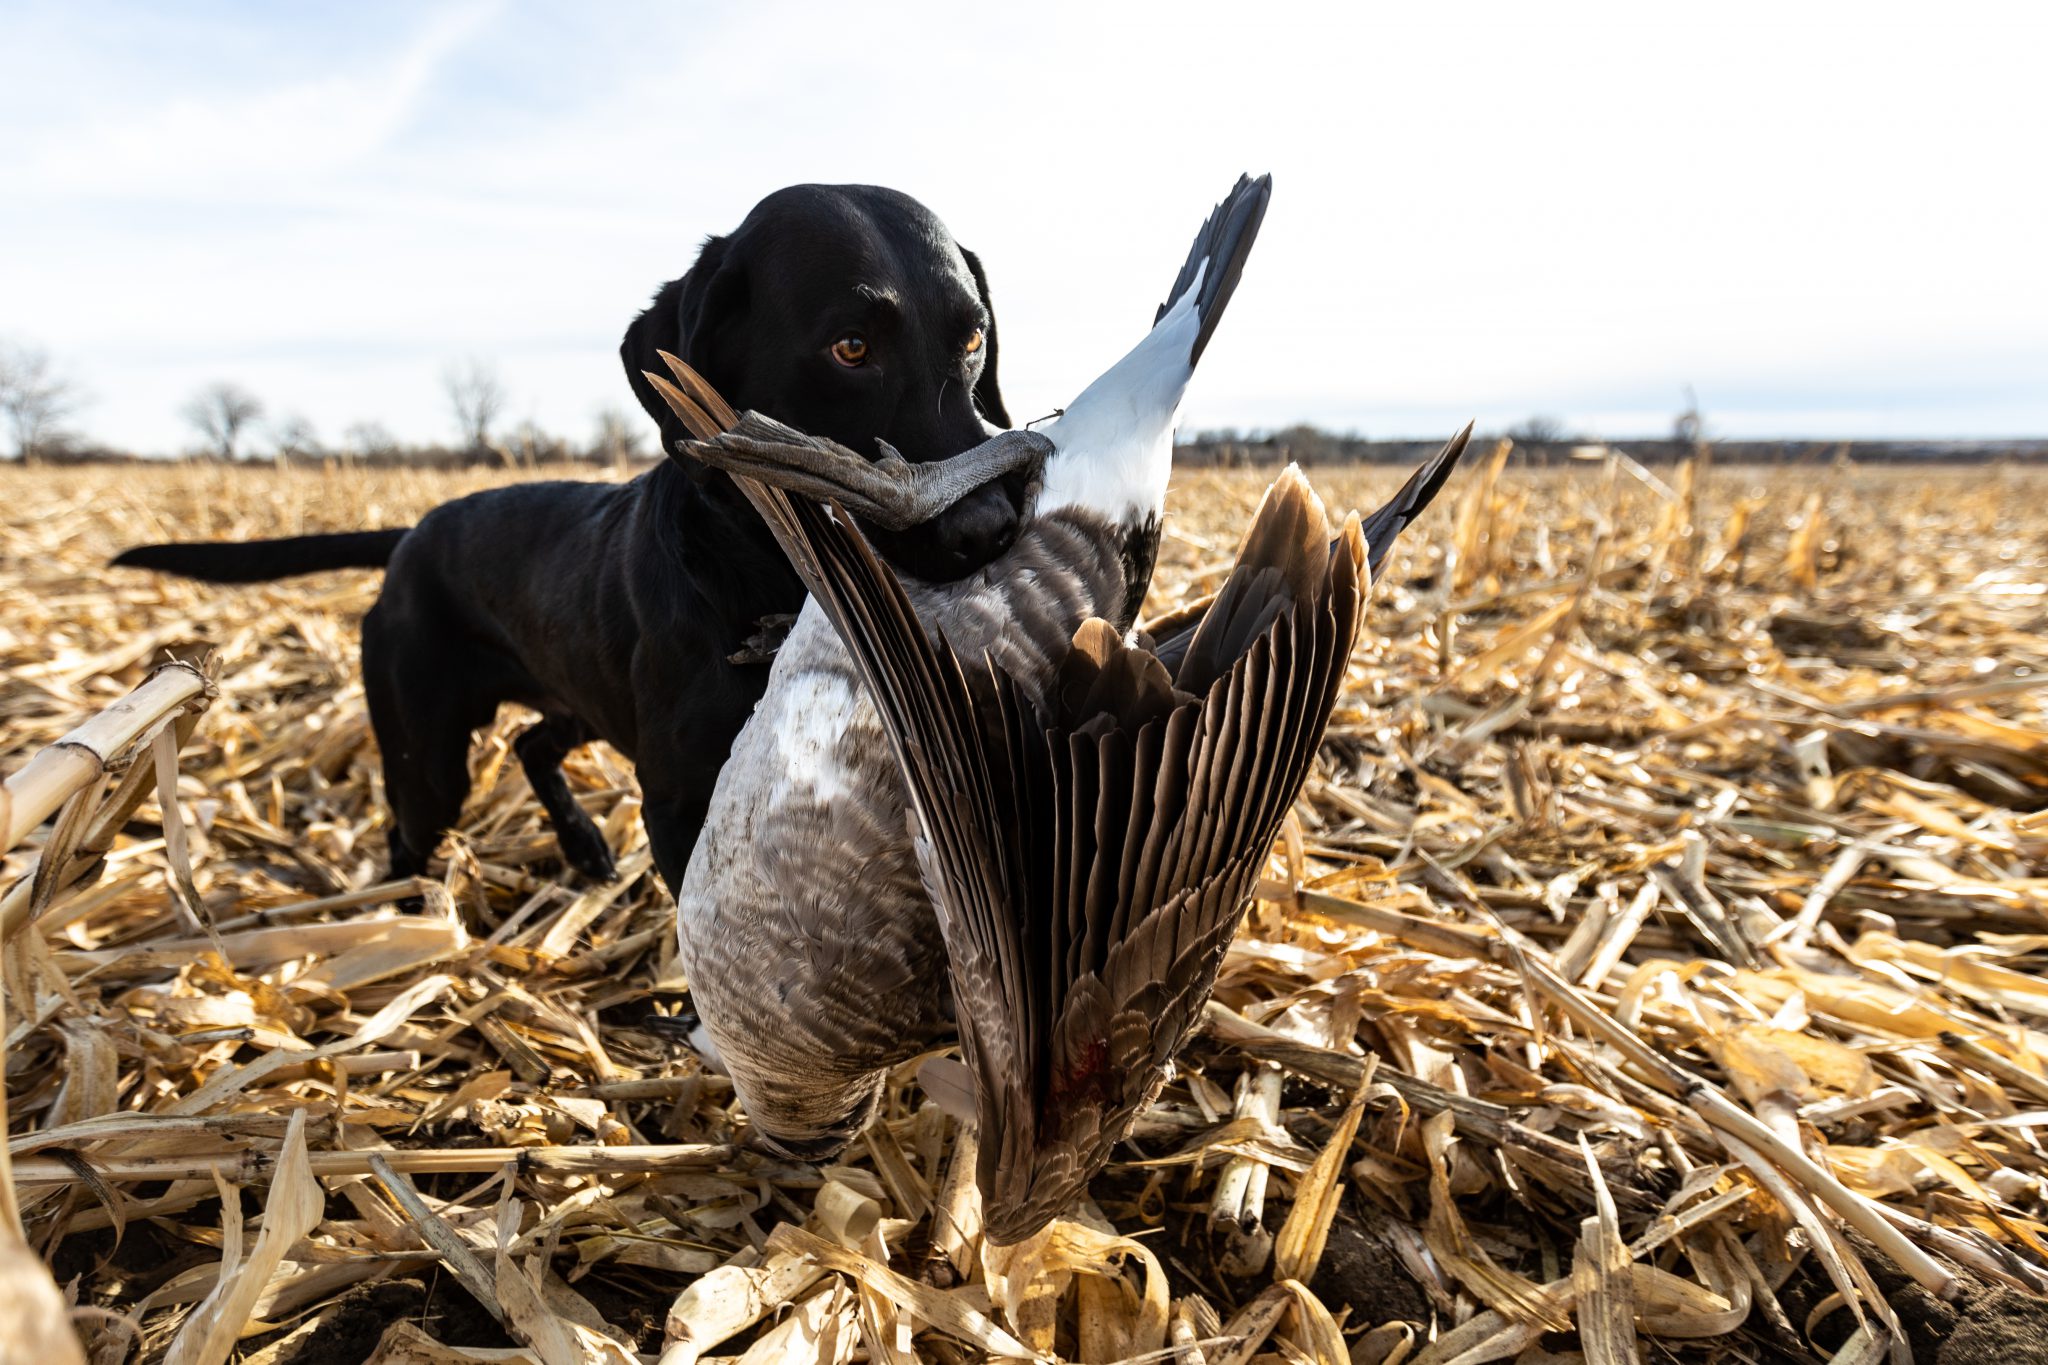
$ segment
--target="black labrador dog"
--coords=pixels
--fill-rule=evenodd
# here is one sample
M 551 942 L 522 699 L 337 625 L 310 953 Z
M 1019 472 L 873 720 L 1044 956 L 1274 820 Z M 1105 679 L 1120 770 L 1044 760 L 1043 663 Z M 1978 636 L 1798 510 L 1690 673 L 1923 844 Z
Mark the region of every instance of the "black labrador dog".
M 362 669 L 393 816 L 389 865 L 395 877 L 418 875 L 467 798 L 470 737 L 508 700 L 535 707 L 543 718 L 516 739 L 515 752 L 554 826 L 566 862 L 592 879 L 616 876 L 601 831 L 571 796 L 560 763 L 575 746 L 602 737 L 636 762 L 653 859 L 672 890 L 680 882 L 728 749 L 765 687 L 770 664 L 761 633 L 800 608 L 805 591 L 760 519 L 724 474 L 668 458 L 627 484 L 544 481 L 486 491 L 437 507 L 410 528 L 234 543 L 187 543 L 131 548 L 113 562 L 221 582 L 253 582 L 330 568 L 389 566 L 380 597 L 364 622 Z M 666 285 L 627 331 L 620 354 L 637 399 L 661 426 L 665 451 L 687 434 L 644 378 L 663 349 L 686 360 L 732 401 L 862 451 L 885 439 L 912 462 L 947 458 L 1010 423 L 997 386 L 997 331 L 983 269 L 928 209 L 906 195 L 879 187 L 801 185 L 768 195 L 732 234 L 709 238 L 689 272 Z M 906 572 L 925 579 L 960 578 L 1006 550 L 1018 527 L 1024 474 L 979 489 L 930 522 L 897 533 L 869 527 L 877 547 Z

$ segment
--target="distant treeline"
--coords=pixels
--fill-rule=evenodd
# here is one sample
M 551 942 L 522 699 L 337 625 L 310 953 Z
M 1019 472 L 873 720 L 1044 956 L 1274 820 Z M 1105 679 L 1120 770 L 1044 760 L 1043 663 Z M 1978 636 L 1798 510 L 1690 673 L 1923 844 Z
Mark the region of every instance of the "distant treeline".
M 33 462 L 45 466 L 127 464 L 214 463 L 239 467 L 326 466 L 384 469 L 395 468 L 458 469 L 487 467 L 534 468 L 602 464 L 649 464 L 653 458 L 643 441 L 582 444 L 549 436 L 520 442 L 464 447 L 435 444 L 384 443 L 368 448 L 310 446 L 294 451 L 258 451 L 229 461 L 212 454 L 185 453 L 175 456 L 146 456 L 98 445 L 67 445 L 40 451 Z
M 258 395 L 227 378 L 205 384 L 177 411 L 200 441 L 180 459 L 256 465 L 525 469 L 595 463 L 622 468 L 650 462 L 661 454 L 641 415 L 619 406 L 598 411 L 590 439 L 580 440 L 549 432 L 530 419 L 506 426 L 507 393 L 489 360 L 472 356 L 449 363 L 441 378 L 456 439 L 451 443 L 403 444 L 376 420 L 353 422 L 334 440 L 322 440 L 304 415 L 270 413 Z M 1706 448 L 1721 462 L 1757 465 L 1809 465 L 1843 460 L 1861 464 L 1978 463 L 2048 458 L 2048 439 L 1988 441 L 1707 441 L 1713 431 L 1689 386 L 1685 405 L 1662 438 L 1606 442 L 1573 433 L 1566 419 L 1537 414 L 1477 440 L 1483 447 L 1507 438 L 1515 463 L 1541 466 L 1602 457 L 1611 446 L 1644 463 L 1674 463 Z M 80 389 L 48 351 L 34 345 L 0 345 L 0 422 L 18 460 L 51 465 L 108 464 L 158 459 L 106 446 L 71 424 L 85 402 Z M 1435 452 L 1440 440 L 1375 440 L 1301 423 L 1270 431 L 1212 430 L 1185 434 L 1174 452 L 1177 463 L 1191 467 L 1277 467 L 1291 461 L 1304 465 L 1413 464 Z
M 1275 433 L 1246 435 L 1230 432 L 1198 432 L 1182 438 L 1175 451 L 1176 463 L 1186 467 L 1243 468 L 1276 467 L 1292 462 L 1304 465 L 1413 465 L 1440 449 L 1441 440 L 1373 439 L 1297 425 Z M 1812 465 L 1844 460 L 1858 464 L 1975 463 L 2048 459 L 2048 439 L 1984 441 L 1715 440 L 1706 444 L 1716 462 L 1757 465 Z M 1531 439 L 1525 435 L 1508 434 L 1514 445 L 1510 462 L 1542 467 L 1599 457 L 1612 447 L 1647 465 L 1676 463 L 1698 452 L 1699 443 L 1668 439 L 1599 441 L 1588 438 Z M 1479 433 L 1474 445 L 1487 449 L 1500 435 Z
M 528 429 L 509 441 L 467 446 L 381 442 L 363 447 L 308 446 L 295 451 L 261 451 L 231 461 L 238 466 L 323 465 L 369 468 L 540 468 L 574 465 L 646 465 L 656 457 L 647 443 L 608 431 L 589 444 L 550 436 Z M 1298 425 L 1272 434 L 1203 431 L 1185 437 L 1176 445 L 1175 463 L 1190 468 L 1276 468 L 1292 461 L 1305 466 L 1415 465 L 1437 451 L 1442 441 L 1421 439 L 1375 439 Z M 1988 441 L 1715 440 L 1707 444 L 1716 463 L 1752 465 L 1815 465 L 1844 460 L 1857 464 L 1986 464 L 2012 460 L 2048 460 L 2048 439 Z M 1603 442 L 1571 439 L 1538 440 L 1512 435 L 1511 463 L 1542 467 L 1600 458 L 1611 446 L 1646 464 L 1673 464 L 1696 452 L 1696 443 L 1666 439 Z M 143 456 L 99 445 L 65 444 L 43 448 L 34 462 L 48 466 L 165 462 L 165 457 Z M 1500 436 L 1480 433 L 1474 444 L 1486 449 Z M 219 457 L 186 454 L 177 459 L 219 461 Z

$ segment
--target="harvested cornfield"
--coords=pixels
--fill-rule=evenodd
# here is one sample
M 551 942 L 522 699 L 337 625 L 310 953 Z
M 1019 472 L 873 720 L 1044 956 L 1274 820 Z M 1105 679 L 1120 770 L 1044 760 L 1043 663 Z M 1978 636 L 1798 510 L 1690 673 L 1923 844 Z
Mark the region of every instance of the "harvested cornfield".
M 880 1120 L 837 1166 L 783 1164 L 739 1149 L 731 1089 L 690 1052 L 668 900 L 650 872 L 630 766 L 601 748 L 571 758 L 570 779 L 620 854 L 621 881 L 594 889 L 567 878 L 508 746 L 523 720 L 508 713 L 475 746 L 472 800 L 438 881 L 379 885 L 383 810 L 354 651 L 375 574 L 222 590 L 101 567 L 125 543 L 405 523 L 439 500 L 509 475 L 185 468 L 0 471 L 0 768 L 8 773 L 151 678 L 150 702 L 91 732 L 107 751 L 25 782 L 57 813 L 4 863 L 6 1094 L 15 1203 L 32 1255 L 0 1228 L 0 1282 L 24 1325 L 70 1314 L 91 1361 L 390 1362 L 1160 1360 L 1222 1362 L 1997 1360 L 2048 1359 L 2048 982 L 2048 470 L 1641 469 L 1620 456 L 1529 472 L 1480 453 L 1394 554 L 1322 754 L 1179 1074 L 1071 1220 L 1013 1251 L 979 1243 L 972 1141 L 903 1075 Z M 1179 479 L 1152 608 L 1163 611 L 1219 584 L 1264 477 L 1237 471 Z M 1338 505 L 1374 505 L 1397 472 L 1311 471 Z

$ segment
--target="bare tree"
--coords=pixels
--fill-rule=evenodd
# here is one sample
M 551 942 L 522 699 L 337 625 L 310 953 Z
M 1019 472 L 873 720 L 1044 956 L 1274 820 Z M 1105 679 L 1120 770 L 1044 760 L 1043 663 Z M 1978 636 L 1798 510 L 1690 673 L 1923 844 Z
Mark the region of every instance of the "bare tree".
M 371 459 L 386 458 L 397 453 L 399 444 L 395 436 L 382 423 L 366 420 L 351 424 L 343 434 L 344 448 L 352 453 Z
M 547 432 L 535 420 L 528 418 L 517 424 L 511 435 L 507 456 L 517 465 L 532 469 L 544 463 L 559 463 L 569 458 L 570 450 L 568 442 Z
M 1280 458 L 1308 467 L 1331 458 L 1337 453 L 1337 445 L 1330 434 L 1309 423 L 1296 423 L 1273 433 L 1272 440 L 1282 451 Z
M 1570 439 L 1563 420 L 1552 416 L 1538 415 L 1529 418 L 1509 428 L 1505 434 L 1518 445 L 1545 447 L 1561 444 Z
M 459 426 L 472 451 L 490 449 L 489 431 L 505 406 L 505 394 L 493 368 L 473 358 L 463 363 L 451 365 L 444 373 L 444 387 Z
M 48 353 L 38 348 L 24 346 L 0 348 L 0 412 L 9 424 L 19 459 L 28 464 L 63 437 L 59 424 L 77 408 L 77 395 L 70 382 L 56 374 Z
M 322 452 L 317 433 L 310 420 L 300 414 L 291 414 L 274 424 L 270 433 L 279 464 L 302 458 L 318 458 Z
M 618 464 L 641 458 L 643 451 L 643 433 L 639 419 L 617 408 L 605 408 L 598 413 L 596 435 L 591 451 L 592 458 Z
M 1674 419 L 1672 437 L 1674 442 L 1687 452 L 1697 452 L 1706 442 L 1706 426 L 1695 392 L 1689 384 L 1685 389 L 1687 404 L 1685 409 Z
M 230 382 L 217 382 L 204 388 L 189 401 L 180 412 L 222 460 L 235 460 L 238 443 L 245 429 L 262 415 L 263 405 L 252 393 Z

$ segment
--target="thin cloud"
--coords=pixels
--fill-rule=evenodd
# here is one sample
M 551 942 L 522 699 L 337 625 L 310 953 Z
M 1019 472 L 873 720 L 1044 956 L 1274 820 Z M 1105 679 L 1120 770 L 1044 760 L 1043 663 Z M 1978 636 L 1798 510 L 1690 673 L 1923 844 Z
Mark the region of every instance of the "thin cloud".
M 219 201 L 223 193 L 238 201 L 290 193 L 290 187 L 365 165 L 390 146 L 445 63 L 502 8 L 493 0 L 479 0 L 433 15 L 393 52 L 309 79 L 268 83 L 262 70 L 217 66 L 188 89 L 166 81 L 165 88 L 101 88 L 90 101 L 60 106 L 82 110 L 74 121 L 44 120 L 24 131 L 10 176 L 28 194 Z
M 1546 412 L 1616 436 L 1663 429 L 1690 381 L 1723 435 L 2048 432 L 2048 392 L 2003 379 L 2048 372 L 2048 281 L 2034 244 L 2048 189 L 2016 170 L 2035 156 L 2028 8 L 1980 8 L 1959 19 L 1908 5 L 1718 7 L 1710 17 L 1634 6 L 1283 9 L 1246 24 L 1241 6 L 600 6 L 583 13 L 517 2 L 432 9 L 369 6 L 344 21 L 298 7 L 219 10 L 203 24 L 136 10 L 33 10 L 0 109 L 11 135 L 0 141 L 0 329 L 48 345 L 103 396 L 82 423 L 100 438 L 152 450 L 179 445 L 178 402 L 202 381 L 233 377 L 332 432 L 369 417 L 412 439 L 446 434 L 439 368 L 470 353 L 496 361 L 518 410 L 565 432 L 628 400 L 614 352 L 619 334 L 652 293 L 768 190 L 805 179 L 891 183 L 926 200 L 987 263 L 1003 328 L 1005 386 L 1014 411 L 1043 411 L 1071 396 L 1142 329 L 1198 217 L 1239 169 L 1273 169 L 1279 190 L 1256 257 L 1190 401 L 1190 424 L 1249 426 L 1308 420 L 1393 435 Z

